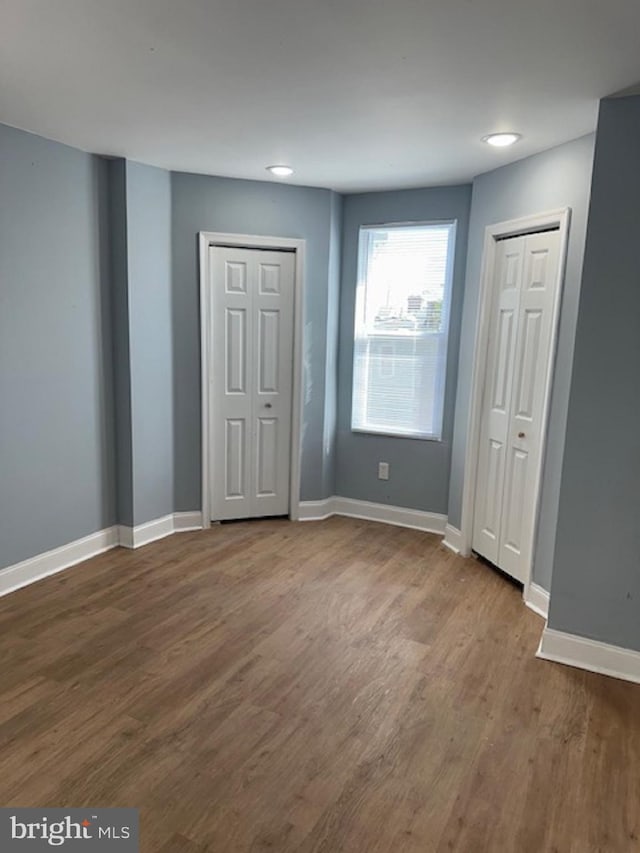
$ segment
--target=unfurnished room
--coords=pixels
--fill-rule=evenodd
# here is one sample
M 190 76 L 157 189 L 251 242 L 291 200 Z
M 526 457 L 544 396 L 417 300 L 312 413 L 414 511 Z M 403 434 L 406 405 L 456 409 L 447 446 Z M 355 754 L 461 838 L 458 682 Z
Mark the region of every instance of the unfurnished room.
M 0 853 L 62 849 L 86 853 L 629 853 L 640 850 L 640 53 L 640 5 L 633 3 L 373 0 L 127 0 L 0 0 Z

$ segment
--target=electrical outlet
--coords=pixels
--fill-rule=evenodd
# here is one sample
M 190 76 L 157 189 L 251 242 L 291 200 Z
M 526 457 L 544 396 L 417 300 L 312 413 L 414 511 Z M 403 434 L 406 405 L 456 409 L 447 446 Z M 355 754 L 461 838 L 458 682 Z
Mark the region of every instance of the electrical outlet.
M 378 467 L 378 479 L 383 480 L 389 480 L 389 463 L 385 462 L 379 462 Z

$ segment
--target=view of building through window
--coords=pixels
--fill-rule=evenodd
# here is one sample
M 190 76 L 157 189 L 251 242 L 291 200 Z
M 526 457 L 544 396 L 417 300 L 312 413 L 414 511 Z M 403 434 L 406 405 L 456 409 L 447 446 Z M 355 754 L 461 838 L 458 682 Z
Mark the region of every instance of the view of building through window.
M 400 227 L 388 229 L 368 229 L 368 237 L 370 242 L 367 269 L 367 313 L 365 324 L 369 329 L 388 330 L 402 329 L 440 331 L 446 272 L 448 242 L 451 226 L 428 226 L 428 236 L 424 227 Z

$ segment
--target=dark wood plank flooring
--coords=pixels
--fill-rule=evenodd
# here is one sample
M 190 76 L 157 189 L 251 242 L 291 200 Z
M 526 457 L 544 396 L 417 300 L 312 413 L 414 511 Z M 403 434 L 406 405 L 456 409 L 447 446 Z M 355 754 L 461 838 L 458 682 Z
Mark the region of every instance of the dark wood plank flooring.
M 300 524 L 275 520 L 216 526 L 210 531 L 177 535 L 134 552 L 118 549 L 0 599 L 0 804 L 18 806 L 134 806 L 140 808 L 143 853 L 231 853 L 262 851 L 315 853 L 428 853 L 432 851 L 585 853 L 640 850 L 640 687 L 535 659 L 543 622 L 524 607 L 519 590 L 484 565 L 449 554 L 435 535 L 335 517 L 325 522 Z

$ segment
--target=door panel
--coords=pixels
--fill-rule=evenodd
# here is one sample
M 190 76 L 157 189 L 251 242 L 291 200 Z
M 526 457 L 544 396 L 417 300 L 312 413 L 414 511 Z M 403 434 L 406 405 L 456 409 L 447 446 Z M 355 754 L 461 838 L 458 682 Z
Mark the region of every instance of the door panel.
M 280 286 L 281 268 L 279 264 L 271 264 L 262 262 L 260 265 L 259 291 L 261 295 L 277 295 L 281 293 Z
M 228 293 L 240 293 L 245 294 L 247 290 L 247 264 L 241 261 L 225 261 L 225 291 Z
M 559 250 L 559 231 L 551 231 L 526 236 L 522 288 L 518 316 L 514 379 L 512 392 L 511 415 L 505 476 L 508 516 L 505 530 L 501 537 L 498 565 L 516 579 L 526 583 L 530 572 L 537 507 L 536 480 L 542 454 L 542 436 L 545 426 L 542 420 L 544 409 L 546 381 L 552 358 L 551 344 L 553 335 L 554 309 L 558 284 Z
M 279 355 L 278 345 L 279 337 L 279 310 L 260 310 L 258 355 L 259 361 L 259 393 L 278 393 Z
M 210 479 L 213 520 L 287 514 L 289 507 L 289 494 L 293 345 L 294 253 L 213 247 L 210 251 L 212 330 L 211 362 L 209 366 L 211 385 L 211 462 Z
M 258 418 L 257 460 L 256 469 L 257 488 L 256 493 L 258 498 L 273 497 L 277 495 L 277 475 L 278 461 L 277 457 L 278 441 L 278 421 L 273 418 Z
M 225 463 L 225 499 L 243 499 L 247 497 L 246 480 L 245 451 L 245 438 L 246 422 L 242 419 L 230 419 L 226 420 Z
M 512 447 L 510 462 L 508 466 L 509 479 L 506 483 L 506 495 L 504 519 L 504 530 L 502 538 L 502 545 L 518 556 L 521 552 L 522 526 L 523 514 L 525 505 L 528 457 L 526 451 Z
M 509 359 L 512 349 L 514 311 L 510 309 L 500 311 L 498 325 L 497 359 L 496 372 L 493 383 L 492 410 L 506 413 L 508 404 Z
M 517 394 L 515 415 L 520 418 L 532 420 L 533 415 L 534 398 L 536 383 L 536 377 L 539 371 L 540 357 L 540 346 L 543 316 L 540 310 L 525 310 L 522 325 L 523 340 L 521 349 L 522 355 L 517 374 L 516 383 Z
M 525 283 L 526 289 L 542 290 L 547 289 L 548 285 L 549 264 L 552 253 L 547 245 L 543 245 L 533 248 L 531 241 L 528 241 L 528 249 L 530 253 L 529 262 L 529 275 Z M 535 240 L 537 235 L 533 235 Z
M 485 555 L 489 559 L 497 560 L 499 539 L 501 504 L 501 489 L 503 477 L 504 461 L 504 445 L 494 440 L 490 440 L 487 455 L 486 489 L 483 500 L 479 507 L 479 516 L 478 523 L 479 533 L 482 538 Z
M 472 545 L 476 551 L 496 564 L 499 557 L 499 542 L 503 502 L 505 461 L 505 448 L 507 444 L 509 427 L 509 412 L 512 390 L 517 317 L 524 259 L 524 237 L 498 243 L 496 255 L 495 281 L 490 312 L 489 339 L 485 377 L 480 437 L 474 525 Z
M 258 430 L 255 459 L 256 463 L 252 497 L 254 515 L 285 515 L 289 508 L 289 492 L 292 390 L 294 275 L 294 254 L 279 252 L 260 252 L 257 261 L 257 285 L 254 300 L 254 310 L 258 319 L 258 337 L 255 388 L 255 417 Z
M 226 394 L 244 394 L 246 390 L 246 374 L 247 336 L 246 332 L 247 320 L 245 309 L 226 309 L 226 328 L 225 332 L 226 354 Z
M 250 488 L 248 473 L 250 469 L 252 402 L 249 369 L 253 359 L 254 339 L 249 288 L 250 280 L 250 265 L 240 250 L 228 249 L 223 250 L 211 249 L 211 281 L 212 293 L 210 326 L 213 338 L 210 354 L 209 374 L 211 398 L 211 458 L 210 485 L 212 497 L 212 516 L 217 519 L 247 516 L 250 511 Z

